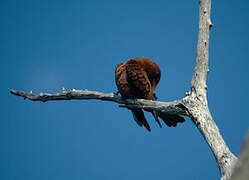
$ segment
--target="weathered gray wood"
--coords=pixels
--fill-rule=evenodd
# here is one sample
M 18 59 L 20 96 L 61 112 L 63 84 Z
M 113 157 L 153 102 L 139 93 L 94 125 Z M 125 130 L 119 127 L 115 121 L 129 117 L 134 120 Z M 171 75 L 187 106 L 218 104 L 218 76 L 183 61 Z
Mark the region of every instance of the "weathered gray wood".
M 195 97 L 191 96 L 187 96 L 183 101 L 184 106 L 188 109 L 190 118 L 191 118 L 193 122 L 196 126 L 205 139 L 214 155 L 221 174 L 221 180 L 228 180 L 231 175 L 234 163 L 235 163 L 237 158 L 232 154 L 221 135 L 219 130 L 211 115 L 207 105 L 199 100 L 195 95 Z
M 201 133 L 211 149 L 216 159 L 221 175 L 221 179 L 225 180 L 230 178 L 232 172 L 233 166 L 237 158 L 230 151 L 221 135 L 217 126 L 213 120 L 208 107 L 207 94 L 207 87 L 206 82 L 208 70 L 209 45 L 210 29 L 213 25 L 210 20 L 211 12 L 211 0 L 199 0 L 199 29 L 197 49 L 196 63 L 192 80 L 191 85 L 191 90 L 184 99 L 184 105 L 188 110 L 191 118 L 193 122 Z
M 210 28 L 213 26 L 210 19 L 211 9 L 211 0 L 199 0 L 199 26 L 198 39 L 197 50 L 196 63 L 192 80 L 191 87 L 191 92 L 195 94 L 200 100 L 204 101 L 204 100 L 206 96 L 206 92 L 207 88 L 206 81 L 208 69 L 209 46 Z
M 113 93 L 104 93 L 95 91 L 81 90 L 76 90 L 74 89 L 67 91 L 64 88 L 61 92 L 54 94 L 44 93 L 36 94 L 30 93 L 26 93 L 22 91 L 10 90 L 10 93 L 14 95 L 23 97 L 24 99 L 28 99 L 32 101 L 40 101 L 44 102 L 48 101 L 65 100 L 88 100 L 93 99 L 97 100 L 110 101 L 115 102 L 121 104 L 125 104 L 122 107 L 137 109 L 135 108 L 141 108 L 147 110 L 154 110 L 159 111 L 163 113 L 176 114 L 186 115 L 187 111 L 182 107 L 181 101 L 167 102 L 154 101 L 150 100 L 140 99 L 123 99 L 119 96 Z

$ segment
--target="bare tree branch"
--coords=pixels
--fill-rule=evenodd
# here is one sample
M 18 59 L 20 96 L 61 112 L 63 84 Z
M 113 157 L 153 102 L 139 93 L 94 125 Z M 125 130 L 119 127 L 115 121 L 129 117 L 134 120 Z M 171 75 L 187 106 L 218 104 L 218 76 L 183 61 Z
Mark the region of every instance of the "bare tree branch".
M 208 64 L 209 48 L 209 44 L 210 28 L 213 26 L 210 19 L 211 9 L 211 0 L 200 0 L 199 3 L 199 28 L 198 39 L 197 50 L 196 63 L 193 76 L 192 81 L 191 91 L 195 93 L 196 93 L 197 96 L 205 96 L 201 98 L 203 98 L 206 96 L 206 92 L 207 88 L 206 81 L 208 69 Z
M 208 69 L 209 44 L 210 28 L 213 26 L 210 19 L 211 9 L 211 0 L 199 0 L 199 29 L 197 51 L 196 63 L 194 73 L 191 84 L 191 92 L 187 94 L 185 98 L 184 105 L 189 111 L 190 116 L 192 120 L 205 139 L 212 151 L 216 159 L 218 166 L 220 170 L 222 180 L 228 179 L 231 175 L 233 165 L 237 158 L 230 151 L 221 135 L 217 126 L 213 120 L 208 107 L 208 103 L 206 94 L 207 88 L 206 82 Z
M 130 108 L 134 108 L 132 109 L 141 108 L 147 110 L 155 110 L 163 113 L 187 115 L 187 112 L 182 104 L 181 100 L 172 102 L 163 102 L 141 99 L 123 99 L 119 96 L 114 93 L 103 93 L 95 91 L 81 90 L 76 90 L 74 89 L 67 91 L 64 88 L 60 93 L 52 94 L 45 93 L 41 93 L 38 95 L 31 93 L 26 93 L 22 91 L 10 90 L 10 93 L 14 95 L 23 97 L 25 99 L 29 99 L 32 101 L 40 101 L 44 102 L 48 101 L 65 100 L 87 100 L 91 99 L 116 102 L 120 104 L 124 104 L 124 105 L 120 107 Z
M 235 163 L 237 158 L 232 154 L 221 135 L 217 126 L 213 120 L 209 110 L 207 106 L 201 102 L 196 97 L 190 96 L 186 97 L 184 102 L 183 103 L 188 110 L 191 118 L 193 122 L 201 133 L 211 149 L 214 155 L 221 174 L 221 179 L 223 180 L 228 179 L 231 175 L 234 163 Z

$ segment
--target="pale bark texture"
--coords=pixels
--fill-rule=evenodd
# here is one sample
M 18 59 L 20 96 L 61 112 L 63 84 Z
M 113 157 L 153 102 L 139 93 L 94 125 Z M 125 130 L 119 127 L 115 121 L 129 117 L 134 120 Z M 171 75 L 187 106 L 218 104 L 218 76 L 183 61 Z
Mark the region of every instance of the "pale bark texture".
M 41 93 L 38 95 L 33 94 L 33 92 L 27 93 L 20 91 L 11 90 L 11 93 L 15 95 L 24 97 L 25 100 L 27 98 L 33 101 L 40 101 L 45 102 L 50 100 L 54 100 L 91 99 L 95 99 L 115 102 L 121 104 L 121 107 L 130 108 L 142 108 L 146 110 L 155 110 L 164 113 L 183 115 L 191 118 L 194 124 L 200 132 L 209 146 L 214 155 L 221 174 L 221 180 L 226 180 L 231 177 L 233 166 L 237 159 L 231 152 L 222 137 L 217 126 L 214 121 L 209 111 L 207 97 L 207 87 L 206 82 L 208 70 L 209 41 L 210 33 L 210 29 L 212 25 L 210 18 L 211 0 L 199 0 L 199 29 L 196 62 L 190 91 L 186 93 L 186 97 L 182 99 L 171 102 L 162 102 L 146 100 L 133 100 L 129 99 L 125 100 L 114 93 L 105 94 L 100 92 L 84 90 L 74 90 L 74 89 L 67 91 L 63 88 L 61 92 L 54 94 Z
M 123 99 L 119 96 L 114 93 L 104 93 L 95 91 L 81 90 L 77 90 L 73 89 L 68 91 L 66 91 L 63 87 L 61 92 L 55 94 L 41 93 L 38 95 L 33 94 L 33 92 L 29 93 L 26 93 L 22 91 L 10 90 L 10 93 L 19 96 L 23 97 L 25 99 L 29 99 L 33 101 L 40 101 L 44 102 L 48 101 L 65 100 L 87 100 L 91 99 L 115 102 L 121 104 L 125 104 L 120 106 L 120 107 L 131 108 L 142 108 L 146 110 L 155 110 L 164 113 L 176 114 L 185 115 L 187 114 L 187 111 L 181 106 L 183 106 L 181 102 L 182 101 L 167 102 L 163 102 L 141 99 Z
M 195 67 L 191 85 L 191 90 L 184 99 L 185 99 L 184 104 L 189 111 L 190 116 L 192 120 L 196 126 L 203 136 L 210 147 L 216 159 L 221 175 L 221 180 L 229 179 L 232 173 L 233 165 L 236 161 L 236 157 L 230 151 L 221 135 L 217 126 L 213 120 L 208 107 L 207 94 L 207 87 L 206 82 L 208 70 L 209 43 L 210 32 L 210 28 L 213 26 L 210 19 L 211 13 L 211 0 L 199 0 L 199 29 L 197 51 L 196 63 Z

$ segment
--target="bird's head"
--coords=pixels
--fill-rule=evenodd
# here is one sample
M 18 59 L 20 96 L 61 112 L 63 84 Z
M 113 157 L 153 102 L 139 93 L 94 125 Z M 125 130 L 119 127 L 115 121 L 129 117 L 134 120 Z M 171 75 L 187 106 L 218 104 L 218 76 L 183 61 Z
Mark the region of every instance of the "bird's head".
M 136 57 L 138 58 L 134 58 L 134 60 L 138 61 L 146 72 L 148 77 L 151 84 L 151 88 L 153 92 L 156 89 L 157 85 L 160 80 L 161 73 L 160 70 L 159 66 L 154 62 L 148 58 L 142 57 Z
M 151 84 L 151 88 L 153 92 L 156 88 L 158 83 L 159 83 L 161 75 L 160 69 L 158 65 L 154 62 L 149 59 L 145 59 L 144 63 L 147 74 Z

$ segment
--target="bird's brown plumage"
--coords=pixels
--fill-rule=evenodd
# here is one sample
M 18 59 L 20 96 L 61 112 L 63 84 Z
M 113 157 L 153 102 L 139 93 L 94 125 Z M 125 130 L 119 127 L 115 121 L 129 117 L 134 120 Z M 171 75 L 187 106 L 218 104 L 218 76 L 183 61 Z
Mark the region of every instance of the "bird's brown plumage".
M 151 60 L 147 58 L 143 58 L 139 57 L 141 58 L 136 58 L 130 59 L 125 63 L 121 63 L 117 65 L 115 73 L 115 78 L 117 87 L 119 92 L 123 98 L 140 99 L 155 100 L 155 96 L 154 91 L 160 79 L 161 74 L 159 66 Z M 169 126 L 176 126 L 177 122 L 184 122 L 183 118 L 177 115 L 169 115 L 165 116 L 165 114 L 159 113 L 155 111 L 151 111 L 155 119 L 161 128 L 160 120 L 158 120 L 158 116 L 163 119 L 164 122 Z M 143 113 L 142 109 L 131 109 L 135 120 L 139 126 L 145 126 L 148 131 L 150 131 L 150 127 Z

